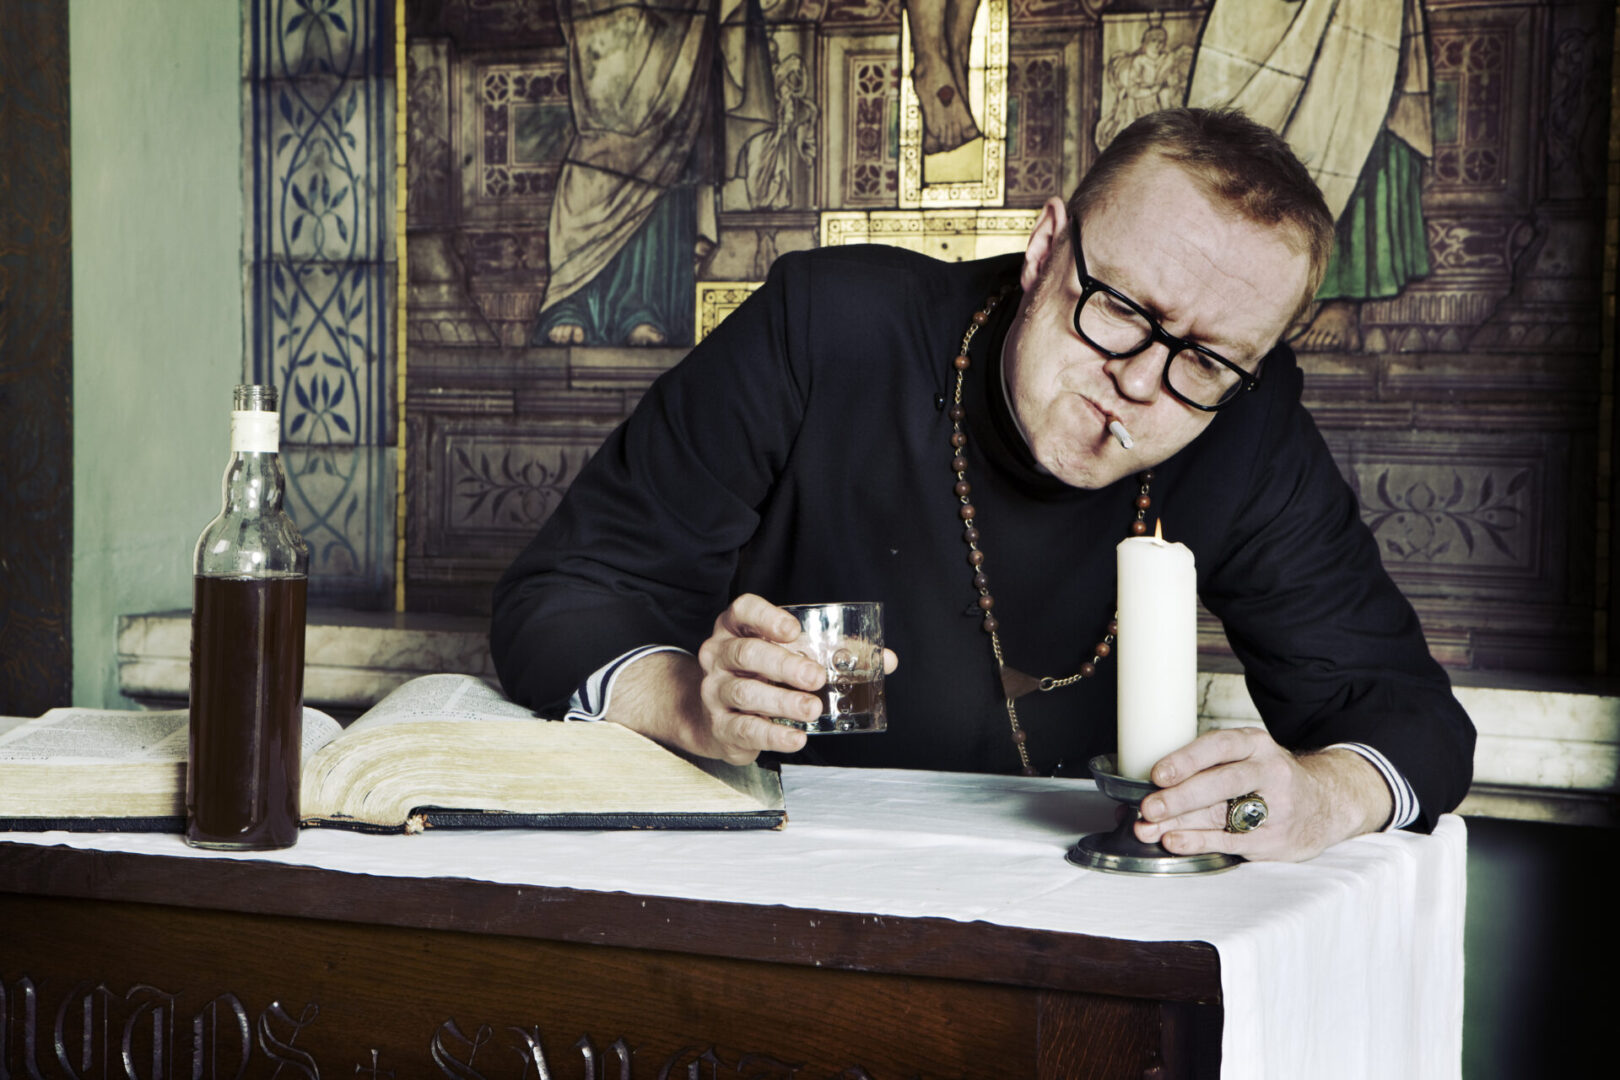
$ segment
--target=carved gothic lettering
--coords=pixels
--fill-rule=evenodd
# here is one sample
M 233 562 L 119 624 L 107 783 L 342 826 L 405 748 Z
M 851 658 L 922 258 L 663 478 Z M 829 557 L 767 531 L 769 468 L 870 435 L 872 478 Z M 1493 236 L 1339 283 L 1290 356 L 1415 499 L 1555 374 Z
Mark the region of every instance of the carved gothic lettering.
M 453 1018 L 447 1020 L 434 1032 L 430 1045 L 430 1054 L 444 1076 L 465 1080 L 489 1080 L 474 1067 L 474 1061 L 479 1050 L 489 1043 L 493 1037 L 492 1029 L 487 1025 L 479 1025 L 471 1039 L 463 1035 Z
M 544 1055 L 542 1043 L 537 1025 L 527 1029 L 511 1026 L 507 1029 L 516 1036 L 518 1045 L 509 1047 L 523 1061 L 523 1070 L 520 1076 L 522 1080 L 528 1080 L 531 1076 L 536 1080 L 551 1080 L 551 1074 Z
M 581 1038 L 574 1044 L 581 1052 L 585 1062 L 585 1080 L 612 1080 L 604 1075 L 605 1061 L 598 1058 L 596 1047 L 587 1034 Z M 631 1080 L 631 1060 L 633 1051 L 621 1036 L 608 1049 L 616 1054 L 619 1060 L 618 1080 Z
M 146 985 L 133 987 L 125 996 L 130 1001 L 143 998 L 128 1015 L 122 1028 L 121 1057 L 125 1074 L 132 1080 L 170 1080 L 174 1055 L 174 1005 L 176 996 Z M 149 1071 L 143 1072 L 143 1066 L 149 1064 Z
M 371 1047 L 370 1052 L 371 1060 L 369 1066 L 356 1064 L 354 1073 L 369 1080 L 392 1080 L 395 1074 L 392 1070 L 384 1071 L 379 1068 L 379 1051 Z
M 109 1015 L 113 1003 L 118 999 L 103 983 L 91 988 L 87 979 L 79 983 L 64 997 L 56 1012 L 54 1031 L 54 1047 L 58 1062 L 72 1080 L 85 1080 L 94 1075 L 98 1061 L 102 1080 L 114 1075 L 110 1070 L 111 1037 Z M 79 1065 L 75 1069 L 75 1055 Z
M 16 983 L 15 996 L 8 998 L 5 992 L 5 983 L 0 983 L 0 1080 L 12 1080 L 6 1062 L 11 1061 L 11 1044 L 6 1035 L 13 1027 L 13 1018 L 5 1002 L 16 1001 L 15 1025 L 18 1037 L 19 1060 L 29 1080 L 44 1080 L 39 1071 L 39 997 L 34 991 L 34 980 L 23 975 Z
M 299 1032 L 313 1022 L 319 1014 L 319 1006 L 308 1003 L 295 1021 L 282 1007 L 279 1002 L 273 1002 L 258 1019 L 259 1046 L 266 1056 L 278 1063 L 276 1074 L 281 1076 L 283 1066 L 311 1080 L 319 1080 L 319 1070 L 314 1058 L 306 1052 L 292 1046 Z M 291 1025 L 291 1030 L 283 1040 L 272 1028 L 272 1020 L 281 1025 Z
M 244 1075 L 252 1050 L 252 1029 L 248 1014 L 241 1001 L 234 994 L 226 992 L 210 1000 L 192 1019 L 192 1056 L 190 1076 L 196 1080 L 205 1077 L 215 1080 L 227 1076 L 239 1080 Z

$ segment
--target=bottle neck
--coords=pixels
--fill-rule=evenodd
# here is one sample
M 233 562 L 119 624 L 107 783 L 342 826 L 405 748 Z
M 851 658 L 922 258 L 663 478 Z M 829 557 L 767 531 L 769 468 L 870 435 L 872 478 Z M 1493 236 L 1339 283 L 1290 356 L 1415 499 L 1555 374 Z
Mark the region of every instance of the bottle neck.
M 225 514 L 274 514 L 282 509 L 285 480 L 278 453 L 233 451 L 223 479 L 224 509 Z

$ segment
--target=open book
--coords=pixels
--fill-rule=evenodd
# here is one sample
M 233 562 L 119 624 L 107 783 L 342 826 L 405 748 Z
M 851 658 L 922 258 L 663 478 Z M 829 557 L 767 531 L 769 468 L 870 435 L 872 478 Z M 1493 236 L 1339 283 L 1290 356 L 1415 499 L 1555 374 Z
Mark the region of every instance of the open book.
M 773 828 L 786 821 L 779 772 L 758 765 L 742 767 L 682 755 L 616 724 L 541 720 L 474 677 L 432 674 L 411 680 L 345 728 L 318 710 L 305 708 L 301 805 L 303 825 L 412 833 L 430 827 Z M 0 830 L 71 829 L 181 831 L 184 821 L 188 712 L 162 712 L 56 709 L 0 732 Z

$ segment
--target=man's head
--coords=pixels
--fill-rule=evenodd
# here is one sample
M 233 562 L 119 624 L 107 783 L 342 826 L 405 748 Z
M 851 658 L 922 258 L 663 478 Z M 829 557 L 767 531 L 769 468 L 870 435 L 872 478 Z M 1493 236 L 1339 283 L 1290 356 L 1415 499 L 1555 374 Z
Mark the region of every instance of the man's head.
M 1208 400 L 1184 379 L 1170 378 L 1182 397 L 1166 391 L 1165 376 L 1171 353 L 1178 354 L 1176 373 L 1217 364 L 1209 352 L 1252 374 L 1314 292 L 1331 249 L 1333 222 L 1307 173 L 1275 134 L 1238 114 L 1173 110 L 1142 118 L 1119 134 L 1068 202 L 1049 200 L 1028 244 L 1021 281 L 1025 292 L 1006 346 L 1008 384 L 1015 415 L 1038 461 L 1060 479 L 1075 487 L 1098 488 L 1164 460 L 1190 443 L 1216 415 L 1192 404 Z M 1080 334 L 1102 303 L 1137 320 L 1151 337 L 1141 349 L 1112 357 Z M 1128 452 L 1107 433 L 1114 418 L 1130 430 L 1135 446 Z M 1076 324 L 1079 302 L 1086 295 L 1086 317 Z M 1078 231 L 1080 250 L 1069 239 Z

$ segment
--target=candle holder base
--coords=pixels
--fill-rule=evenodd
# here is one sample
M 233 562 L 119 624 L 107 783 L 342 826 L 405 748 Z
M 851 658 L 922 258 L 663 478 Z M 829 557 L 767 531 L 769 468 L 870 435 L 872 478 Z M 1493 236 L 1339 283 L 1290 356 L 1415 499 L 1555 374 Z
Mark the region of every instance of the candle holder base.
M 1110 873 L 1168 876 L 1221 872 L 1245 861 L 1239 856 L 1222 853 L 1208 853 L 1184 856 L 1172 854 L 1159 843 L 1144 843 L 1136 838 L 1133 826 L 1139 818 L 1140 800 L 1157 789 L 1151 782 L 1122 776 L 1117 771 L 1114 755 L 1098 755 L 1089 762 L 1090 770 L 1100 790 L 1110 798 L 1130 808 L 1131 813 L 1111 832 L 1098 832 L 1081 837 L 1066 855 L 1067 861 L 1079 866 Z

